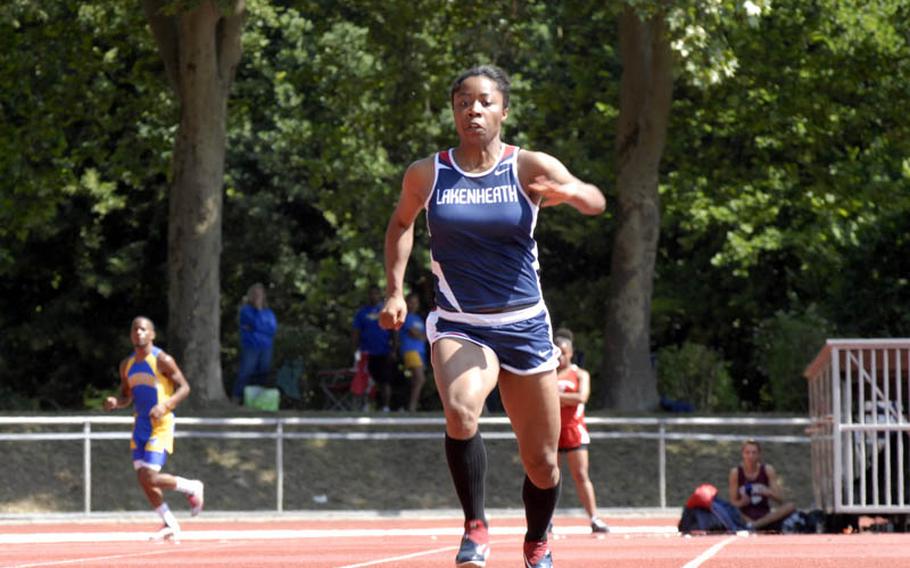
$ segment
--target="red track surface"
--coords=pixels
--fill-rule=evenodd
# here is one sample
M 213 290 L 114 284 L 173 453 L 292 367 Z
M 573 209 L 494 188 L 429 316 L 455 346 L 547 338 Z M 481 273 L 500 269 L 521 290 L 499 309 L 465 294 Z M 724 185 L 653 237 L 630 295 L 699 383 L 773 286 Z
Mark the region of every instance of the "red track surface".
M 126 567 L 238 567 L 253 568 L 299 566 L 322 568 L 400 567 L 404 568 L 451 567 L 458 540 L 459 519 L 408 519 L 379 517 L 371 519 L 236 521 L 184 521 L 182 542 L 149 543 L 144 538 L 157 527 L 153 524 L 126 522 L 18 523 L 0 524 L 0 566 L 35 567 L 41 566 Z M 615 532 L 600 538 L 587 534 L 580 519 L 556 518 L 556 535 L 551 546 L 557 568 L 609 567 L 620 568 L 834 568 L 910 567 L 910 535 L 865 533 L 849 535 L 765 535 L 741 537 L 723 535 L 688 538 L 666 532 L 677 519 L 629 518 L 606 519 Z M 494 518 L 491 537 L 492 552 L 487 568 L 518 568 L 521 564 L 522 518 Z

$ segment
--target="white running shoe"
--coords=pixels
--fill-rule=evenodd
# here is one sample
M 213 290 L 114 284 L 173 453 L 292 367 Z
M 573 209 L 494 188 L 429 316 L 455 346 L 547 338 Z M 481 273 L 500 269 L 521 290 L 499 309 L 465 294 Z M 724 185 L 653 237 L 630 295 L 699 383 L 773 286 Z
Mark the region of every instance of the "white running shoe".
M 155 533 L 149 537 L 149 541 L 154 542 L 158 542 L 171 541 L 175 543 L 179 542 L 179 529 L 166 525 L 162 525 L 162 527 Z
M 200 480 L 198 483 L 198 488 L 192 493 L 186 495 L 191 508 L 191 516 L 196 516 L 203 510 L 204 504 L 204 485 Z

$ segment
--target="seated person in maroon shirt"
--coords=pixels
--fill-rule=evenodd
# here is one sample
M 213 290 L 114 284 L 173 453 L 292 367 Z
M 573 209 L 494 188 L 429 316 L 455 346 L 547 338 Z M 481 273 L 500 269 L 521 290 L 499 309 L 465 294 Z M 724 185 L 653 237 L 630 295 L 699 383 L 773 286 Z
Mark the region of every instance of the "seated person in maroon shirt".
M 759 443 L 753 440 L 747 440 L 742 447 L 742 463 L 729 471 L 729 501 L 739 509 L 743 520 L 751 530 L 779 530 L 779 523 L 795 511 L 795 505 L 790 502 L 785 502 L 776 471 L 772 466 L 761 461 L 761 449 Z M 772 501 L 777 506 L 772 509 Z

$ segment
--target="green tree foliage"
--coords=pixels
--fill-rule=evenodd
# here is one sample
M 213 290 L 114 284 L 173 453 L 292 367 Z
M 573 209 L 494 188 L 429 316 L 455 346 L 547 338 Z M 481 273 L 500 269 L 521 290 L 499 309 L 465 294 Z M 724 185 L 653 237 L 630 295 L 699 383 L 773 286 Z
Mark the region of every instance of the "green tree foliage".
M 359 2 L 354 6 L 315 3 L 299 9 L 252 2 L 244 48 L 246 55 L 232 105 L 225 241 L 225 353 L 229 360 L 236 347 L 236 302 L 252 280 L 272 282 L 272 298 L 281 320 L 291 324 L 278 332 L 307 337 L 312 344 L 297 345 L 314 368 L 350 364 L 349 331 L 353 311 L 364 299 L 367 286 L 383 280 L 382 247 L 385 224 L 397 198 L 400 179 L 408 163 L 455 142 L 448 97 L 449 84 L 460 69 L 491 60 L 513 72 L 513 109 L 505 131 L 510 141 L 568 157 L 574 169 L 587 180 L 609 174 L 610 138 L 589 134 L 609 130 L 610 108 L 599 102 L 613 83 L 608 72 L 590 76 L 585 67 L 584 49 L 610 52 L 610 44 L 597 44 L 610 29 L 595 9 L 560 11 L 561 25 L 544 20 L 546 6 L 540 3 L 519 4 L 504 11 L 497 5 L 438 6 L 434 3 L 402 3 L 391 10 L 387 3 Z M 605 238 L 588 234 L 598 224 L 555 209 L 542 214 L 539 228 L 545 285 L 558 298 L 574 272 L 581 269 L 593 280 L 603 276 L 602 267 L 584 261 L 584 250 L 608 250 Z M 410 286 L 422 291 L 426 304 L 431 300 L 424 228 L 418 221 L 416 246 L 407 277 Z M 584 313 L 594 316 L 602 308 L 599 295 L 589 292 L 591 312 L 582 312 L 573 294 L 566 294 L 553 316 L 568 321 Z M 599 19 L 596 28 L 582 25 L 592 14 Z M 570 112 L 582 99 L 587 101 L 583 113 Z M 280 340 L 291 350 L 294 341 Z
M 910 217 L 905 199 L 910 198 L 910 192 L 906 191 L 893 197 L 894 212 L 884 212 L 876 223 L 866 226 L 858 232 L 856 246 L 844 247 L 839 263 L 840 269 L 839 277 L 831 279 L 827 289 L 829 293 L 825 306 L 830 318 L 839 323 L 841 337 L 910 337 L 910 311 L 906 310 L 910 303 Z
M 670 401 L 689 402 L 698 412 L 726 412 L 739 410 L 739 402 L 733 384 L 728 364 L 719 353 L 706 346 L 691 342 L 685 342 L 681 345 L 667 347 L 658 351 L 657 360 L 658 389 L 662 398 Z
M 5 3 L 0 9 L 0 39 L 4 53 L 17 55 L 0 59 L 0 145 L 0 170 L 0 278 L 3 384 L 44 406 L 79 406 L 83 384 L 111 385 L 116 378 L 116 362 L 127 353 L 129 320 L 121 305 L 160 319 L 165 309 L 160 304 L 165 253 L 162 240 L 166 217 L 160 187 L 166 168 L 172 107 L 153 85 L 156 71 L 154 51 L 142 30 L 142 14 L 129 4 L 102 2 L 22 2 Z
M 618 109 L 617 4 L 543 1 L 455 3 L 355 0 L 248 1 L 242 60 L 229 104 L 222 258 L 222 356 L 226 382 L 234 377 L 237 305 L 250 283 L 264 281 L 280 324 L 276 360 L 303 355 L 309 370 L 351 364 L 350 319 L 370 283 L 382 281 L 382 236 L 407 164 L 455 141 L 446 93 L 455 73 L 473 64 L 493 61 L 513 73 L 513 109 L 505 128 L 508 141 L 558 156 L 579 176 L 602 187 L 615 207 L 615 134 Z M 839 332 L 864 336 L 908 336 L 910 172 L 905 97 L 908 69 L 908 9 L 900 2 L 757 2 L 759 18 L 742 2 L 674 2 L 668 21 L 677 61 L 668 143 L 660 165 L 661 236 L 655 266 L 651 351 L 697 343 L 726 359 L 735 389 L 748 408 L 773 407 L 755 333 L 771 313 L 802 314 L 810 304 Z M 0 372 L 4 405 L 28 406 L 81 408 L 84 394 L 116 385 L 116 362 L 128 352 L 128 322 L 138 311 L 167 324 L 167 179 L 178 115 L 142 11 L 135 2 L 13 0 L 0 4 L 0 48 L 17 56 L 0 58 Z M 601 344 L 616 211 L 592 220 L 555 207 L 541 212 L 538 229 L 543 284 L 554 324 L 572 327 L 593 377 L 594 399 L 603 387 Z M 428 258 L 421 220 L 407 282 L 425 292 Z M 634 1 L 644 13 L 665 3 Z
M 907 241 L 906 217 L 908 209 L 908 120 L 898 104 L 908 78 L 907 9 L 896 2 L 879 2 L 868 8 L 852 3 L 775 3 L 755 34 L 742 27 L 730 27 L 725 35 L 739 62 L 735 75 L 709 88 L 696 90 L 682 84 L 676 95 L 670 144 L 665 157 L 667 175 L 661 190 L 665 210 L 654 305 L 655 339 L 674 343 L 688 339 L 721 348 L 732 361 L 738 391 L 747 402 L 758 407 L 765 378 L 756 359 L 753 329 L 770 314 L 780 310 L 802 313 L 811 303 L 839 329 L 856 329 L 874 336 L 908 336 L 895 304 L 872 305 L 871 297 L 907 298 L 907 261 L 896 255 L 887 258 L 868 254 Z M 865 273 L 880 275 L 874 284 Z
M 811 306 L 798 313 L 780 311 L 760 323 L 756 328 L 754 341 L 756 353 L 755 358 L 757 369 L 767 380 L 762 389 L 761 396 L 762 407 L 774 410 L 804 413 L 808 411 L 808 391 L 803 373 L 808 364 L 825 344 L 826 338 L 831 337 L 834 330 L 831 324 L 817 312 L 815 306 Z

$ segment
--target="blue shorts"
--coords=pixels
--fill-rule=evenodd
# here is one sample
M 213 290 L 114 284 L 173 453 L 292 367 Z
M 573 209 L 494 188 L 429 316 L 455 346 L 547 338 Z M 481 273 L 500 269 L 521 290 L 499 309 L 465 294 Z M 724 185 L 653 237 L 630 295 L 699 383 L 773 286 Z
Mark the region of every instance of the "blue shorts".
M 133 449 L 132 454 L 134 469 L 148 468 L 159 472 L 165 464 L 167 459 L 167 451 L 155 451 L 147 450 L 143 447 Z
M 463 339 L 489 348 L 496 354 L 501 368 L 518 375 L 531 375 L 555 369 L 558 365 L 559 352 L 552 340 L 552 328 L 546 308 L 542 303 L 519 311 L 496 314 L 469 314 L 450 312 L 438 309 L 431 312 L 427 319 L 427 336 L 431 344 L 444 337 Z
M 134 469 L 139 469 L 145 467 L 159 472 L 166 463 L 168 454 L 173 452 L 174 430 L 174 416 L 169 414 L 152 425 L 150 420 L 137 420 L 134 429 L 131 439 L 132 456 Z

